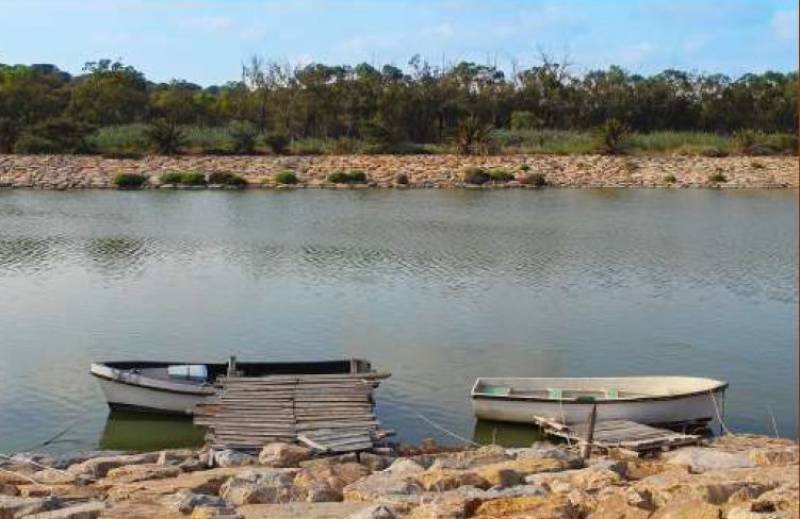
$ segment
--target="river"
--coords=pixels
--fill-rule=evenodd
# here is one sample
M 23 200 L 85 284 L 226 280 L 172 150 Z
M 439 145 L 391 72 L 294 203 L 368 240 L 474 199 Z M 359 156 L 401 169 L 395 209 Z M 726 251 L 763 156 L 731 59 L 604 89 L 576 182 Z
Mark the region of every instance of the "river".
M 364 357 L 394 374 L 377 392 L 379 418 L 403 440 L 453 440 L 420 417 L 467 438 L 501 435 L 528 441 L 528 429 L 474 423 L 467 394 L 476 376 L 591 376 L 638 374 L 689 374 L 729 380 L 725 419 L 732 431 L 794 435 L 798 293 L 797 191 L 743 190 L 549 189 L 486 191 L 459 190 L 259 191 L 0 191 L 0 453 L 41 447 L 49 438 L 52 450 L 157 447 L 169 438 L 178 445 L 202 438 L 190 425 L 119 415 L 110 419 L 101 392 L 87 371 L 90 361 L 100 359 L 224 360 L 233 353 L 241 360 L 277 360 Z

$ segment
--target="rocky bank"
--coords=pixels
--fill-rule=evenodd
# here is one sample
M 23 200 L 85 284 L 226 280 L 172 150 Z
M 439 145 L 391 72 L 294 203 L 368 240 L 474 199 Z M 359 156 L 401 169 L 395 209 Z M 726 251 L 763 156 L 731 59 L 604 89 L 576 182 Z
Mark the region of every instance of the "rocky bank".
M 742 435 L 719 438 L 701 447 L 688 447 L 652 458 L 630 458 L 613 452 L 593 456 L 587 463 L 567 447 L 542 444 L 513 449 L 491 446 L 464 450 L 440 449 L 431 443 L 413 448 L 323 458 L 315 457 L 303 447 L 271 443 L 257 456 L 226 451 L 215 453 L 187 449 L 147 453 L 96 452 L 57 457 L 21 453 L 0 466 L 0 518 L 42 519 L 145 518 L 233 518 L 390 519 L 459 518 L 674 519 L 763 519 L 798 518 L 798 446 L 793 441 Z
M 406 174 L 409 187 L 463 187 L 463 172 L 468 167 L 503 168 L 516 175 L 517 179 L 499 184 L 490 184 L 485 187 L 525 187 L 525 176 L 535 173 L 543 174 L 549 185 L 559 187 L 670 187 L 795 188 L 800 184 L 797 157 L 785 156 L 754 157 L 734 156 L 717 158 L 688 156 L 624 156 L 576 155 L 566 156 L 544 155 L 504 155 L 482 156 L 429 155 L 262 156 L 150 156 L 140 159 L 113 159 L 96 156 L 49 155 L 0 155 L 0 187 L 61 189 L 113 187 L 112 179 L 119 173 L 139 173 L 150 177 L 149 187 L 157 187 L 159 175 L 167 171 L 230 172 L 246 177 L 251 187 L 274 187 L 273 175 L 289 168 L 301 178 L 298 187 L 334 187 L 325 181 L 329 174 L 338 170 L 360 169 L 368 175 L 369 184 L 348 187 L 399 187 L 396 182 L 399 174 Z

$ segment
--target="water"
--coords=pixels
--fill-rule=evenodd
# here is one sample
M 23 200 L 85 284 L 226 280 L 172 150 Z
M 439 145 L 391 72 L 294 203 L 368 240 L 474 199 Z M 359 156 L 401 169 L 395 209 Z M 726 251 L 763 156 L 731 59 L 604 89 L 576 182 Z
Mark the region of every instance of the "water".
M 27 449 L 63 432 L 49 447 L 56 450 L 125 445 L 133 436 L 149 447 L 153 441 L 196 442 L 196 432 L 186 423 L 147 422 L 125 415 L 110 419 L 100 391 L 87 372 L 90 361 L 100 359 L 186 359 L 223 361 L 231 353 L 243 360 L 285 360 L 365 356 L 394 375 L 378 391 L 380 419 L 404 440 L 449 439 L 418 417 L 417 412 L 461 436 L 525 443 L 524 430 L 474 423 L 467 394 L 476 375 L 572 376 L 643 374 L 691 374 L 728 379 L 727 422 L 732 430 L 771 433 L 770 408 L 782 435 L 794 435 L 798 293 L 797 278 L 797 192 L 791 191 L 634 190 L 452 191 L 305 191 L 291 192 L 60 192 L 0 191 L 0 452 Z

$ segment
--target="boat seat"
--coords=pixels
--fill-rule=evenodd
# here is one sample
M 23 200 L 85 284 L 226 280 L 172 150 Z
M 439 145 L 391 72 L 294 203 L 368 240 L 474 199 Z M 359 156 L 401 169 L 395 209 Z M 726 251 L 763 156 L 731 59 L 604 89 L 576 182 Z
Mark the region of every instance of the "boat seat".
M 605 398 L 611 400 L 615 400 L 619 398 L 619 394 L 618 389 L 614 388 L 609 388 L 605 390 Z
M 509 396 L 511 392 L 511 388 L 504 386 L 483 386 L 480 392 L 487 395 L 496 396 Z
M 548 394 L 548 398 L 554 400 L 562 400 L 563 398 L 563 390 L 560 388 L 548 388 L 547 390 Z

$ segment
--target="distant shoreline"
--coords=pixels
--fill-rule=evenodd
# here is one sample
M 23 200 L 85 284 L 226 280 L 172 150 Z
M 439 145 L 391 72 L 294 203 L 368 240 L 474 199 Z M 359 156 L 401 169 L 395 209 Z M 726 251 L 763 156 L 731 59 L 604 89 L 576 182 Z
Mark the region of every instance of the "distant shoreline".
M 797 156 L 739 156 L 717 157 L 656 155 L 652 156 L 556 155 L 499 155 L 477 156 L 439 155 L 337 155 L 275 156 L 227 156 L 205 155 L 179 156 L 147 156 L 140 159 L 116 159 L 90 155 L 0 155 L 0 188 L 66 189 L 114 189 L 114 177 L 120 173 L 147 175 L 146 189 L 160 187 L 158 177 L 167 172 L 229 172 L 246 178 L 248 188 L 471 188 L 496 188 L 535 187 L 526 181 L 533 174 L 543 176 L 548 187 L 588 188 L 592 187 L 735 188 L 799 188 L 800 174 Z M 487 170 L 505 170 L 513 180 L 502 182 L 489 182 L 481 186 L 466 184 L 464 180 L 465 169 L 477 167 Z M 334 184 L 326 180 L 331 173 L 351 170 L 364 171 L 368 182 L 359 184 Z M 276 184 L 272 176 L 286 170 L 295 172 L 300 182 L 292 186 Z

